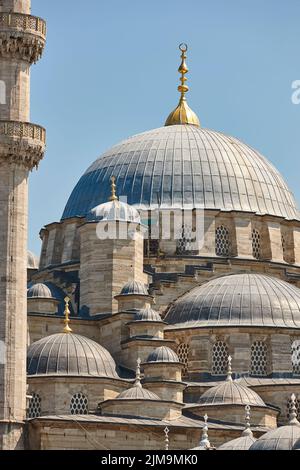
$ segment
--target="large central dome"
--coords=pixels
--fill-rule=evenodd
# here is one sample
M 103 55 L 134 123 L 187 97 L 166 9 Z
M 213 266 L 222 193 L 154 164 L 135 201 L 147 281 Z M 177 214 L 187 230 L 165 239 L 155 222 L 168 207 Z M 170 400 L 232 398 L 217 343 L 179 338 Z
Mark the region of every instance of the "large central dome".
M 299 215 L 293 196 L 282 177 L 272 164 L 256 151 L 237 139 L 217 132 L 190 125 L 171 125 L 146 132 L 132 137 L 111 148 L 92 164 L 81 178 L 71 194 L 63 214 L 62 219 L 78 216 L 86 216 L 92 208 L 108 200 L 111 192 L 110 177 L 115 176 L 119 196 L 126 196 L 128 204 L 150 208 L 199 208 L 225 210 L 250 211 L 254 213 L 275 215 L 289 219 L 298 219 Z

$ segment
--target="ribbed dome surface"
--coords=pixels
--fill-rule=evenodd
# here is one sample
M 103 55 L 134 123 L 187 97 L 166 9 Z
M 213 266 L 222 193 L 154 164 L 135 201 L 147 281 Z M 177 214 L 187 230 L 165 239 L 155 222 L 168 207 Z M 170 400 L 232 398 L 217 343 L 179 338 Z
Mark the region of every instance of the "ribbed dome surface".
M 149 294 L 148 290 L 145 284 L 142 283 L 137 281 L 131 281 L 127 283 L 126 283 L 122 289 L 120 295 L 133 295 L 131 294 L 140 295 L 144 295 L 148 296 Z
M 297 440 L 300 439 L 300 425 L 293 425 L 289 424 L 270 431 L 263 435 L 251 446 L 249 450 L 292 450 Z
M 28 251 L 27 254 L 27 268 L 30 269 L 38 269 L 39 265 L 39 261 L 37 256 L 30 251 Z
M 167 314 L 164 321 L 177 327 L 226 326 L 247 326 L 294 327 L 300 327 L 300 289 L 284 281 L 267 275 L 257 274 L 235 274 L 214 279 L 194 289 L 179 299 Z
M 249 388 L 242 385 L 235 381 L 228 380 L 220 383 L 220 384 L 209 389 L 201 396 L 198 402 L 200 405 L 207 406 L 232 405 L 255 406 L 264 407 L 266 406 L 264 402 L 257 393 Z
M 148 307 L 144 309 L 142 309 L 136 313 L 134 320 L 137 321 L 141 321 L 158 322 L 162 322 L 162 320 L 160 314 L 156 311 L 151 308 L 152 307 Z
M 116 201 L 107 202 L 99 205 L 92 209 L 88 217 L 89 220 L 94 219 L 108 221 L 124 221 L 129 222 L 140 223 L 140 216 L 138 211 L 134 207 L 127 204 L 121 201 L 116 200 Z
M 108 351 L 96 342 L 88 338 L 75 334 L 58 333 L 42 339 L 34 343 L 29 347 L 27 357 L 27 371 L 28 375 L 52 374 L 63 375 L 86 375 L 117 378 L 116 365 L 112 357 Z
M 121 393 L 117 398 L 117 399 L 132 400 L 160 400 L 160 398 L 154 393 L 146 389 L 145 389 L 139 385 L 136 385 L 131 388 Z
M 63 219 L 75 216 L 87 216 L 92 208 L 109 200 L 111 184 L 110 179 L 113 174 L 116 178 L 117 192 L 119 196 L 126 196 L 128 204 L 146 207 L 177 208 L 200 208 L 243 211 L 280 216 L 287 218 L 299 218 L 294 198 L 279 172 L 262 155 L 237 139 L 217 132 L 188 125 L 173 125 L 152 130 L 132 137 L 111 148 L 92 164 L 81 178 L 71 194 L 63 214 Z
M 240 451 L 238 450 L 243 451 L 249 450 L 251 446 L 255 443 L 257 439 L 255 438 L 254 437 L 252 433 L 251 434 L 243 436 L 240 437 L 225 443 L 220 446 L 217 450 L 226 450 L 235 451 L 233 450 Z
M 159 362 L 179 363 L 180 361 L 176 353 L 171 349 L 165 346 L 161 346 L 161 347 L 156 348 L 148 357 L 146 362 L 148 363 Z
M 51 290 L 47 284 L 41 283 L 37 283 L 28 288 L 27 293 L 27 297 L 30 298 L 55 298 Z

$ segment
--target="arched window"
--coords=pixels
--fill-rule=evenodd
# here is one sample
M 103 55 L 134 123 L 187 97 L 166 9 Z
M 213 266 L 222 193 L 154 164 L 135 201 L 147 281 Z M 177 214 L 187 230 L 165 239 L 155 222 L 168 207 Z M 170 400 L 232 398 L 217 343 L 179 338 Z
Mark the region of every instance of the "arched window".
M 261 257 L 261 245 L 260 234 L 258 230 L 257 229 L 253 229 L 252 232 L 252 253 L 254 258 L 256 259 L 260 259 Z
M 220 225 L 220 226 L 216 228 L 215 237 L 215 243 L 216 255 L 219 256 L 225 256 L 225 257 L 229 256 L 230 252 L 230 241 L 229 232 L 228 228 L 223 225 Z
M 184 363 L 183 364 L 182 374 L 185 375 L 186 375 L 188 371 L 189 355 L 189 345 L 185 343 L 181 343 L 178 347 L 177 350 L 177 354 L 179 358 L 180 362 Z
M 84 415 L 88 414 L 88 401 L 87 397 L 83 394 L 81 393 L 77 393 L 71 398 L 70 407 L 70 411 L 72 415 L 79 414 L 84 414 Z
M 262 341 L 255 341 L 251 347 L 251 358 L 250 371 L 250 375 L 257 376 L 266 376 L 268 371 L 268 351 L 267 344 Z
M 292 405 L 293 407 L 291 398 L 290 397 L 287 401 L 287 419 L 289 420 L 291 417 Z M 297 419 L 298 418 L 300 417 L 300 402 L 298 398 L 296 398 L 295 403 L 297 415 Z
M 222 341 L 218 341 L 213 345 L 212 352 L 212 375 L 226 375 L 228 371 L 228 355 L 229 357 L 228 347 L 226 343 Z
M 29 404 L 27 414 L 28 418 L 31 419 L 39 417 L 41 414 L 41 399 L 39 395 L 37 393 L 33 392 L 29 401 Z
M 185 224 L 182 228 L 179 234 L 179 236 L 177 236 L 177 254 L 183 254 L 185 253 L 193 250 L 193 244 L 195 240 L 195 235 L 194 237 L 192 226 L 188 224 Z
M 296 375 L 300 375 L 300 340 L 294 340 L 291 347 L 292 351 L 292 362 L 293 374 Z

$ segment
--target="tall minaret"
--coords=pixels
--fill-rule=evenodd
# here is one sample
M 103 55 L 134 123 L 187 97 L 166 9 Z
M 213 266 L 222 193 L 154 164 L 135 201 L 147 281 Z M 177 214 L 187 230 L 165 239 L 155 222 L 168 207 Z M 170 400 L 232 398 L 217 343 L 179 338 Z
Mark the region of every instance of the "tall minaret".
M 30 66 L 40 58 L 45 44 L 46 26 L 45 22 L 39 18 L 30 15 L 31 0 L 0 0 L 0 449 L 23 449 L 23 432 L 26 404 L 26 333 L 27 327 L 26 294 L 27 234 L 28 204 L 28 172 L 36 167 L 43 156 L 45 147 L 45 130 L 39 126 L 30 123 Z

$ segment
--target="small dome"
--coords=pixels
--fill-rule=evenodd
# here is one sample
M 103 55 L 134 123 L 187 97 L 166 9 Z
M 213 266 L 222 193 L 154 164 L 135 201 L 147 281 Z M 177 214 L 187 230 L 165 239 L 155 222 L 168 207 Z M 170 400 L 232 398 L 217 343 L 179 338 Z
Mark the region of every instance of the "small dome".
M 99 344 L 88 338 L 75 334 L 58 333 L 44 338 L 34 343 L 29 347 L 27 355 L 27 372 L 29 376 L 53 374 L 58 375 L 83 375 L 118 378 L 115 362 L 109 352 Z
M 294 445 L 292 450 L 300 450 L 300 438 L 299 438 Z
M 27 292 L 27 298 L 55 298 L 52 294 L 51 290 L 48 285 L 47 285 L 43 283 L 32 284 L 28 289 Z
M 107 221 L 121 221 L 139 223 L 141 222 L 139 213 L 134 207 L 129 205 L 124 202 L 118 200 L 114 200 L 99 205 L 92 209 L 88 217 L 89 220 L 93 219 Z
M 298 439 L 300 439 L 300 424 L 298 423 L 291 425 L 282 426 L 276 429 L 270 431 L 263 435 L 251 446 L 249 450 L 287 450 L 292 450 L 294 447 Z
M 131 281 L 127 283 L 126 283 L 122 289 L 120 295 L 142 295 L 149 296 L 149 293 L 147 288 L 146 285 L 140 282 L 136 281 Z
M 140 384 L 136 384 L 131 388 L 122 392 L 117 398 L 119 400 L 154 400 L 156 401 L 161 399 L 154 393 L 148 390 L 143 388 Z
M 39 267 L 39 261 L 37 256 L 30 251 L 28 251 L 27 254 L 27 269 L 38 269 Z
M 171 308 L 165 318 L 165 322 L 177 327 L 194 328 L 208 326 L 257 326 L 284 327 L 289 328 L 300 327 L 300 289 L 282 280 L 267 275 L 250 273 L 248 274 L 234 274 L 216 278 L 193 289 L 188 293 L 182 296 Z
M 158 322 L 162 322 L 162 320 L 160 314 L 152 309 L 151 307 L 146 307 L 148 308 L 142 309 L 136 313 L 134 321 L 141 321 Z
M 206 406 L 235 405 L 240 405 L 244 406 L 248 405 L 253 407 L 264 407 L 266 406 L 264 402 L 258 394 L 254 391 L 247 387 L 242 385 L 235 381 L 230 380 L 226 380 L 204 392 L 200 398 L 198 402 L 201 406 Z
M 245 435 L 235 439 L 227 442 L 221 445 L 217 450 L 221 450 L 240 451 L 245 451 L 250 449 L 250 448 L 257 440 L 253 435 L 252 433 L 247 434 L 249 435 Z
M 148 356 L 147 363 L 161 362 L 172 363 L 180 363 L 180 361 L 177 355 L 173 350 L 168 347 L 164 346 L 162 346 L 157 348 Z
M 58 301 L 57 312 L 58 315 L 63 316 L 64 313 L 66 293 L 62 289 L 51 282 L 45 282 L 41 283 L 29 283 L 27 291 L 27 298 L 32 299 L 53 299 Z M 71 315 L 74 315 L 73 305 L 70 303 L 70 307 Z

